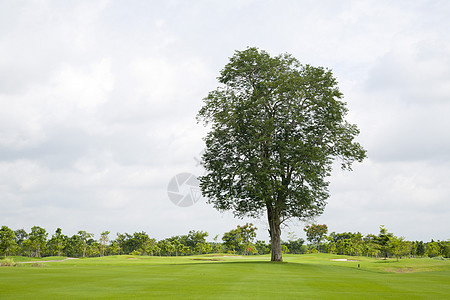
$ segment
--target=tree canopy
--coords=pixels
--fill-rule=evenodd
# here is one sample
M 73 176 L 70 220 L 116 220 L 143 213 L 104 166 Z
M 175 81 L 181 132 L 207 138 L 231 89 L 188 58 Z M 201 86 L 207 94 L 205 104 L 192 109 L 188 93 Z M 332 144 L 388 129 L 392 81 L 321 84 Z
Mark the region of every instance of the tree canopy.
M 214 242 L 205 241 L 208 232 L 191 230 L 188 234 L 174 236 L 157 241 L 144 231 L 132 233 L 117 233 L 116 238 L 109 239 L 107 230 L 102 232 L 99 239 L 88 238 L 84 249 L 83 240 L 79 233 L 87 233 L 86 231 L 82 231 L 70 237 L 62 233 L 62 229 L 58 227 L 49 240 L 44 228 L 34 226 L 34 232 L 39 231 L 44 232 L 42 243 L 37 248 L 36 239 L 32 233 L 28 234 L 24 229 L 13 230 L 5 225 L 0 227 L 0 266 L 3 256 L 24 256 L 35 257 L 40 256 L 95 257 L 106 255 L 118 255 L 122 254 L 139 255 L 179 256 L 194 255 L 210 253 L 232 253 L 243 255 L 270 254 L 270 246 L 265 241 L 255 240 L 256 228 L 250 222 L 223 234 L 222 242 L 218 242 L 218 234 L 214 238 Z M 330 233 L 326 238 L 324 243 L 306 245 L 304 240 L 296 237 L 293 232 L 288 233 L 288 241 L 282 241 L 283 253 L 298 254 L 321 252 L 343 255 L 361 255 L 373 257 L 395 257 L 399 260 L 403 257 L 431 257 L 441 259 L 450 257 L 450 241 L 434 241 L 433 238 L 430 242 L 416 241 L 408 241 L 401 237 L 396 237 L 383 226 L 379 236 L 372 234 L 363 235 L 359 232 Z M 380 237 L 387 242 L 383 245 L 378 242 Z M 382 238 L 388 235 L 388 239 Z
M 319 245 L 320 243 L 325 237 L 328 232 L 328 228 L 326 224 L 321 224 L 323 225 L 317 224 L 313 224 L 305 226 L 304 231 L 306 232 L 307 238 L 308 241 L 316 245 Z
M 347 109 L 332 73 L 327 69 L 302 64 L 288 53 L 273 57 L 266 52 L 253 47 L 236 52 L 221 72 L 218 80 L 221 85 L 204 99 L 204 104 L 196 118 L 211 128 L 205 138 L 206 147 L 203 157 L 206 174 L 200 178 L 202 192 L 218 211 L 231 210 L 238 217 L 259 217 L 267 213 L 271 239 L 272 261 L 281 261 L 281 224 L 291 217 L 304 220 L 322 214 L 329 194 L 327 178 L 330 174 L 333 162 L 339 158 L 343 169 L 351 170 L 353 161 L 362 161 L 367 153 L 354 139 L 359 133 L 356 126 L 345 121 Z

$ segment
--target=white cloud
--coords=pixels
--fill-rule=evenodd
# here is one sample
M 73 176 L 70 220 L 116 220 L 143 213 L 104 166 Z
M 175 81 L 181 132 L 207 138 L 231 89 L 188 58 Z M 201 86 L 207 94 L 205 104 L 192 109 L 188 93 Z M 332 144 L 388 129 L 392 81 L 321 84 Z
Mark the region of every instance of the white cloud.
M 368 149 L 369 160 L 349 173 L 335 172 L 331 179 L 332 195 L 324 215 L 317 220 L 329 223 L 330 231 L 359 231 L 376 233 L 379 225 L 384 223 L 397 234 L 418 239 L 448 239 L 448 220 L 443 217 L 450 211 L 446 202 L 450 146 L 449 137 L 450 36 L 448 32 L 450 5 L 443 2 L 352 1 L 348 2 L 238 1 L 216 3 L 175 1 L 167 2 L 136 2 L 124 4 L 118 1 L 47 2 L 0 2 L 0 215 L 4 223 L 13 228 L 29 227 L 39 224 L 51 231 L 57 227 L 72 233 L 82 229 L 94 232 L 108 230 L 124 232 L 145 230 L 159 238 L 185 233 L 191 229 L 201 229 L 220 234 L 243 222 L 232 218 L 231 214 L 220 214 L 203 202 L 189 208 L 179 208 L 172 204 L 166 194 L 167 184 L 171 177 L 182 172 L 201 173 L 194 159 L 202 149 L 205 128 L 195 122 L 195 116 L 208 92 L 216 87 L 215 77 L 234 51 L 250 46 L 261 47 L 274 55 L 284 52 L 291 53 L 302 62 L 331 67 L 336 75 L 350 108 L 349 119 L 361 128 L 360 142 Z M 302 224 L 294 222 L 289 230 L 303 237 Z M 259 220 L 260 238 L 267 238 L 263 220 Z
M 45 133 L 42 127 L 42 120 L 40 114 L 36 111 L 34 107 L 28 105 L 28 103 L 18 100 L 14 97 L 0 95 L 0 104 L 2 108 L 0 111 L 0 146 L 1 146 L 7 149 L 21 149 L 31 147 L 42 142 L 45 138 Z
M 18 161 L 8 162 L 0 162 L 0 172 L 2 185 L 3 189 L 13 193 L 16 192 L 28 192 L 34 189 L 38 186 L 43 182 L 45 182 L 45 178 L 47 173 L 43 168 L 33 161 L 19 160 Z
M 416 101 L 422 101 L 426 105 L 436 101 L 447 101 L 450 94 L 450 70 L 446 67 L 450 62 L 450 39 L 444 41 L 442 36 L 438 36 L 433 32 L 410 32 L 406 35 L 398 36 L 392 45 L 391 50 L 378 60 L 376 65 L 370 74 L 371 76 L 368 81 L 369 89 L 392 92 L 405 98 L 404 100 L 409 102 Z
M 73 109 L 88 113 L 93 113 L 102 104 L 108 100 L 109 93 L 113 90 L 114 84 L 114 77 L 111 71 L 111 59 L 103 59 L 94 63 L 85 71 L 75 66 L 68 65 L 64 65 L 61 71 L 54 75 L 50 83 L 47 98 L 49 102 L 49 106 L 56 107 L 60 106 L 62 109 L 67 108 L 70 112 L 63 112 L 59 111 L 57 118 L 61 118 L 61 120 L 65 120 Z

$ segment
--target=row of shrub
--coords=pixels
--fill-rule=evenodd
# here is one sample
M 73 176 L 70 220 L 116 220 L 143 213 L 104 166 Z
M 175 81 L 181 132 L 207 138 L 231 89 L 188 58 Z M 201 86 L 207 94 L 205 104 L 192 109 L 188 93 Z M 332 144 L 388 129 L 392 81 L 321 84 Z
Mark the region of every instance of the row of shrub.
M 208 232 L 191 230 L 186 234 L 159 240 L 150 237 L 146 232 L 124 233 L 117 233 L 115 238 L 111 238 L 109 230 L 102 232 L 99 239 L 94 239 L 94 234 L 81 230 L 71 236 L 64 235 L 59 227 L 50 238 L 48 233 L 44 228 L 37 226 L 32 227 L 30 233 L 22 229 L 13 230 L 6 226 L 2 226 L 0 230 L 0 255 L 9 256 L 13 255 L 33 257 L 53 256 L 80 257 L 90 257 L 125 254 L 140 255 L 178 256 L 214 253 L 226 253 L 244 255 L 260 255 L 270 253 L 270 244 L 261 240 L 256 240 L 256 227 L 248 223 L 223 234 L 221 242 L 216 235 L 212 241 L 206 241 Z M 432 240 L 426 243 L 422 241 L 407 241 L 390 233 L 381 225 L 379 235 L 368 234 L 364 236 L 360 233 L 332 233 L 327 235 L 327 226 L 314 224 L 304 227 L 310 244 L 290 233 L 287 241 L 282 241 L 282 249 L 284 253 L 300 254 L 319 252 L 346 255 L 360 255 L 376 257 L 433 257 L 450 257 L 450 242 Z

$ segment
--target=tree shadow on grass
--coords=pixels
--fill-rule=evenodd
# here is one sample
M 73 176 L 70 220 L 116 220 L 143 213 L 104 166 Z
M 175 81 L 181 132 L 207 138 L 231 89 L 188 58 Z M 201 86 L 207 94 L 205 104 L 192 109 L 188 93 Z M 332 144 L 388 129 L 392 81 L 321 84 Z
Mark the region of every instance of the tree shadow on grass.
M 311 264 L 307 264 L 295 262 L 282 262 L 260 261 L 233 261 L 221 260 L 199 259 L 192 259 L 192 262 L 180 263 L 175 263 L 171 265 L 214 265 L 218 264 L 231 265 L 255 265 L 278 266 L 283 265 L 286 266 L 314 266 Z

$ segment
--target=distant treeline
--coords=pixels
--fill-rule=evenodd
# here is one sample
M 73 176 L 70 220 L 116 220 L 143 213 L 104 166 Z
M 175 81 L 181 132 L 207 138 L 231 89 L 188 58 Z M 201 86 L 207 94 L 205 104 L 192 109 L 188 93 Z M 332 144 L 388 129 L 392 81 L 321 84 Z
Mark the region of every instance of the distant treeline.
M 6 226 L 2 226 L 0 230 L 0 255 L 7 256 L 15 255 L 32 257 L 55 256 L 78 257 L 92 257 L 128 254 L 133 255 L 166 256 L 182 256 L 215 253 L 229 253 L 243 255 L 260 255 L 270 253 L 270 244 L 260 240 L 256 240 L 256 227 L 248 223 L 223 234 L 221 242 L 216 235 L 213 242 L 207 242 L 208 232 L 191 230 L 185 235 L 180 235 L 160 240 L 152 239 L 146 232 L 124 233 L 117 233 L 115 238 L 111 239 L 109 230 L 102 232 L 98 240 L 94 239 L 94 234 L 79 230 L 77 234 L 70 236 L 65 235 L 59 227 L 49 238 L 49 234 L 44 228 L 37 226 L 32 227 L 30 233 L 22 229 L 13 230 Z M 450 241 L 433 241 L 424 243 L 423 241 L 407 241 L 390 233 L 381 225 L 379 235 L 368 234 L 364 236 L 360 233 L 332 233 L 327 236 L 328 226 L 313 224 L 305 227 L 308 243 L 290 233 L 288 239 L 282 243 L 283 253 L 300 254 L 319 252 L 348 255 L 379 257 L 436 257 L 450 257 Z

